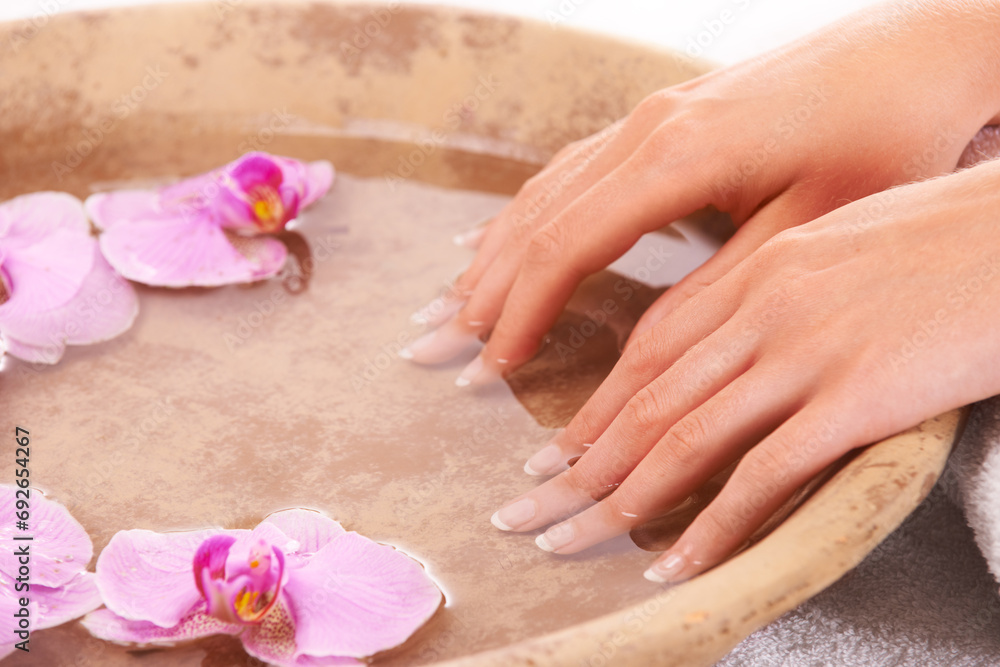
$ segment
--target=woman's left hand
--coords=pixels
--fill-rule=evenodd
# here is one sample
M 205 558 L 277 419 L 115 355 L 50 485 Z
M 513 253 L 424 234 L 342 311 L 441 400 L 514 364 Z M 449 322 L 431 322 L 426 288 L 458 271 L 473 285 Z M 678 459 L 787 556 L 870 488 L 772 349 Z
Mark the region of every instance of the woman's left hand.
M 681 305 L 631 344 L 607 380 L 553 443 L 562 458 L 582 453 L 576 464 L 494 514 L 494 524 L 506 530 L 531 531 L 568 517 L 537 538 L 541 548 L 563 554 L 575 553 L 650 520 L 680 502 L 721 469 L 743 457 L 719 496 L 700 514 L 675 545 L 646 574 L 655 581 L 684 580 L 720 562 L 740 546 L 793 492 L 847 451 L 887 437 L 942 412 L 1000 392 L 1000 160 L 945 177 L 897 188 L 849 204 L 811 222 L 779 233 L 715 283 Z

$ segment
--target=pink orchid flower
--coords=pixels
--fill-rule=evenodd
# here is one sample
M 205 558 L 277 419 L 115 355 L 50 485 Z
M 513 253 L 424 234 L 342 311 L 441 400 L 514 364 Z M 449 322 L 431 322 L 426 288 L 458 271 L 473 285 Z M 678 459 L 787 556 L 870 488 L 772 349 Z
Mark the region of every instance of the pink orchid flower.
M 94 636 L 114 642 L 144 645 L 165 645 L 215 634 L 238 635 L 248 653 L 264 661 L 281 666 L 356 665 L 360 659 L 401 644 L 436 612 L 443 596 L 418 563 L 397 550 L 343 529 L 338 523 L 315 511 L 287 510 L 273 514 L 252 530 L 207 530 L 161 534 L 141 529 L 117 532 L 97 561 L 97 582 L 107 608 L 89 614 L 82 622 Z
M 145 284 L 172 287 L 200 286 L 208 287 L 259 280 L 278 274 L 285 262 L 288 251 L 279 240 L 264 235 L 279 232 L 304 209 L 325 195 L 333 183 L 334 169 L 328 161 L 307 163 L 254 151 L 217 170 L 154 190 L 122 190 L 92 195 L 86 202 L 87 213 L 103 232 L 99 242 L 106 259 L 125 277 Z
M 17 645 L 28 640 L 21 648 L 31 649 L 29 633 L 65 623 L 92 611 L 102 605 L 94 575 L 85 569 L 92 556 L 92 543 L 85 530 L 62 505 L 47 499 L 34 489 L 0 484 L 0 543 L 4 544 L 0 552 L 0 618 L 4 618 L 4 633 L 0 641 L 0 659 L 17 650 Z M 28 500 L 27 530 L 17 529 L 17 500 Z M 27 617 L 27 629 L 21 622 Z
M 80 201 L 67 193 L 41 192 L 18 197 L 0 205 L 0 349 L 29 362 L 54 364 L 62 358 L 66 344 L 81 345 L 105 341 L 122 333 L 130 327 L 138 311 L 138 301 L 132 286 L 114 271 L 101 254 Z

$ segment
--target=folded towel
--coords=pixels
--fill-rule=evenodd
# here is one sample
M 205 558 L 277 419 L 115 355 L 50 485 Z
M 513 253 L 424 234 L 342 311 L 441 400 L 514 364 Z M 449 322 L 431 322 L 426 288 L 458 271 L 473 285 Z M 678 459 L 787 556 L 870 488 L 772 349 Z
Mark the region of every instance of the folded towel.
M 1000 597 L 994 575 L 1000 575 L 1000 396 L 976 405 L 968 425 L 938 485 L 910 517 L 860 565 L 827 590 L 747 638 L 719 663 L 719 667 L 862 667 L 1000 666 Z
M 968 525 L 972 528 L 976 542 L 985 557 L 991 573 L 1000 581 L 1000 395 L 976 405 L 971 415 L 966 431 L 949 461 L 947 473 L 939 483 L 948 491 L 952 499 L 963 507 Z

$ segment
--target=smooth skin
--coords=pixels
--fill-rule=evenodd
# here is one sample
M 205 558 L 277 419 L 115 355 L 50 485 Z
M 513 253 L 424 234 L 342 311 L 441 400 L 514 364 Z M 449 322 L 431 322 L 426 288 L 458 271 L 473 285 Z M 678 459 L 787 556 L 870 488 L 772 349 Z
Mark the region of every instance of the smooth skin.
M 845 453 L 947 410 L 1000 392 L 1000 162 L 929 180 L 953 171 L 964 148 L 983 126 L 1000 122 L 1000 2 L 889 3 L 863 12 L 785 48 L 649 96 L 633 113 L 597 136 L 570 145 L 525 186 L 483 233 L 473 263 L 455 287 L 469 298 L 455 316 L 406 352 L 416 362 L 439 362 L 470 337 L 490 333 L 486 347 L 460 378 L 460 384 L 489 382 L 530 359 L 581 279 L 619 257 L 643 234 L 709 204 L 731 215 L 739 230 L 712 259 L 664 294 L 641 319 L 614 371 L 567 428 L 525 468 L 539 474 L 564 472 L 498 511 L 493 523 L 504 530 L 531 531 L 559 521 L 538 539 L 540 548 L 570 554 L 628 530 L 677 504 L 720 469 L 744 457 L 721 493 L 646 574 L 655 581 L 680 581 L 718 563 L 739 547 L 800 485 Z M 560 192 L 538 213 L 542 194 Z M 583 455 L 568 471 L 566 460 Z

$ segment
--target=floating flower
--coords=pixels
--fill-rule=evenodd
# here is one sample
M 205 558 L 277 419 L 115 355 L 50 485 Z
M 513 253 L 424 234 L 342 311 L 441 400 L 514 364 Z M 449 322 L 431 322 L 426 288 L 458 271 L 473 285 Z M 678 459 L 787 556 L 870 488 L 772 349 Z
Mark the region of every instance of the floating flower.
M 0 205 L 0 349 L 27 361 L 54 364 L 63 356 L 66 344 L 81 345 L 104 341 L 119 335 L 130 327 L 138 311 L 138 302 L 132 286 L 114 271 L 101 254 L 80 201 L 66 193 L 42 192 L 18 197 Z
M 304 209 L 327 193 L 335 176 L 331 163 L 324 161 L 307 163 L 254 151 L 221 168 L 156 190 L 122 190 L 92 195 L 86 202 L 86 209 L 97 226 L 103 230 L 99 243 L 106 258 L 123 276 L 144 284 L 173 287 L 198 286 L 206 287 L 254 281 L 276 275 L 283 266 L 288 252 L 279 240 L 264 235 L 279 232 Z
M 355 665 L 359 659 L 399 645 L 434 614 L 441 602 L 442 595 L 419 564 L 393 548 L 344 530 L 338 523 L 312 510 L 286 510 L 272 515 L 252 530 L 208 530 L 162 534 L 144 530 L 121 531 L 114 536 L 97 561 L 97 582 L 107 608 L 91 613 L 82 622 L 96 637 L 125 644 L 165 645 L 215 634 L 238 635 L 249 654 L 276 665 Z
M 4 545 L 0 552 L 0 614 L 7 629 L 0 641 L 0 659 L 19 648 L 30 650 L 30 638 L 28 633 L 62 624 L 92 611 L 101 605 L 101 598 L 95 582 L 95 576 L 85 570 L 92 555 L 92 544 L 85 530 L 62 505 L 47 499 L 34 489 L 0 484 L 0 541 Z M 18 530 L 18 512 L 26 512 L 28 530 Z M 18 509 L 18 500 L 28 501 L 28 510 Z M 30 540 L 18 539 L 29 536 Z

